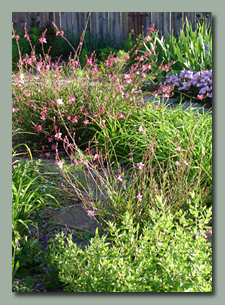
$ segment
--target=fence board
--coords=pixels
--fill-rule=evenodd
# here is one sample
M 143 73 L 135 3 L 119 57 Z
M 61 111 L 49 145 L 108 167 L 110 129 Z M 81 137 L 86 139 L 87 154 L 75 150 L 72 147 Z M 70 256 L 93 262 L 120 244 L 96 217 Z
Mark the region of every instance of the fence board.
M 54 20 L 53 20 L 56 25 L 56 26 L 60 28 L 61 27 L 60 20 L 60 13 L 58 12 L 54 12 L 53 15 Z
M 122 40 L 126 40 L 128 35 L 127 23 L 127 19 L 128 17 L 126 12 L 123 12 L 122 15 Z
M 72 17 L 72 12 L 68 12 L 67 15 L 66 21 L 66 25 L 68 33 L 68 38 L 71 39 L 72 37 L 73 30 Z
M 176 18 L 177 30 L 178 35 L 179 34 L 181 29 L 182 29 L 182 12 L 177 12 Z
M 103 35 L 103 39 L 107 40 L 108 38 L 108 14 L 107 12 L 103 12 L 102 15 L 102 19 Z
M 115 40 L 115 12 L 110 12 L 109 15 L 110 20 L 109 21 L 110 27 L 109 31 L 110 29 L 109 33 L 110 31 L 110 38 L 111 40 Z
M 122 44 L 121 43 L 121 39 L 120 24 L 120 14 L 121 13 L 117 12 L 115 14 L 115 41 L 116 45 Z
M 194 32 L 195 28 L 195 13 L 194 12 L 190 12 L 189 21 L 190 21 L 192 25 L 192 29 Z
M 166 42 L 168 42 L 167 37 L 167 31 L 168 33 L 172 32 L 170 30 L 170 23 L 171 25 L 170 18 L 170 12 L 165 12 L 164 15 L 164 35 L 163 33 Z
M 103 13 L 99 12 L 97 14 L 97 30 L 98 36 L 102 37 L 103 35 L 103 31 L 102 22 L 103 22 L 102 18 L 102 14 Z
M 72 12 L 72 21 L 73 25 L 72 23 L 73 34 L 78 35 L 79 33 L 79 26 L 78 13 L 76 12 Z
M 95 36 L 96 38 L 97 28 L 96 13 L 97 12 L 92 12 L 91 15 L 91 32 L 94 38 Z

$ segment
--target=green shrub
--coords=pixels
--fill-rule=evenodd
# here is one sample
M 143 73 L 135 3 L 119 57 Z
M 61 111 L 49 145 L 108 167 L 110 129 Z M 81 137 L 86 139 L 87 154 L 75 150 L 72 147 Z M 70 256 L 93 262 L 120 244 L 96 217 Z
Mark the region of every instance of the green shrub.
M 139 237 L 139 226 L 133 224 L 132 218 L 127 212 L 122 218 L 122 225 L 118 226 L 109 222 L 109 236 L 104 235 L 100 237 L 97 231 L 95 237 L 91 240 L 91 244 L 83 250 L 77 247 L 72 240 L 72 234 L 68 239 L 63 235 L 57 235 L 50 247 L 50 256 L 52 261 L 57 265 L 58 271 L 58 278 L 63 284 L 63 290 L 69 292 L 212 292 L 212 250 L 210 246 L 201 235 L 201 230 L 206 219 L 204 214 L 203 218 L 194 207 L 192 212 L 197 218 L 197 226 L 190 220 L 186 219 L 186 215 L 180 211 L 173 215 L 166 208 L 162 206 L 151 210 L 152 220 L 150 223 L 145 223 L 145 228 Z

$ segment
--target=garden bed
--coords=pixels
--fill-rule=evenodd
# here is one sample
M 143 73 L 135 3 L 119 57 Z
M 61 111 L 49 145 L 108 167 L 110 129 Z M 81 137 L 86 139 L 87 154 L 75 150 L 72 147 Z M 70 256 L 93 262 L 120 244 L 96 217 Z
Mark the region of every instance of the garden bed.
M 12 259 L 13 291 L 120 292 L 212 292 L 212 185 L 212 117 L 210 108 L 205 110 L 191 104 L 187 108 L 187 98 L 204 103 L 211 97 L 212 74 L 208 67 L 211 62 L 209 49 L 205 55 L 204 45 L 210 46 L 211 36 L 201 26 L 201 33 L 204 37 L 200 43 L 200 50 L 191 49 L 192 59 L 183 48 L 182 38 L 175 42 L 172 36 L 169 40 L 169 46 L 163 49 L 163 40 L 159 40 L 155 31 L 151 28 L 148 36 L 128 52 L 121 52 L 115 55 L 110 54 L 104 62 L 97 64 L 93 54 L 88 58 L 84 67 L 80 69 L 78 54 L 81 44 L 63 67 L 59 62 L 52 63 L 49 55 L 44 53 L 45 31 L 39 40 L 42 46 L 44 59 L 35 56 L 33 47 L 31 56 L 19 54 L 19 73 L 14 73 L 12 90 L 13 100 L 13 154 L 12 179 Z M 188 31 L 186 39 L 188 45 L 199 37 L 199 28 L 196 33 Z M 167 106 L 174 94 L 181 93 L 185 98 L 178 98 L 179 105 Z M 190 80 L 190 68 L 203 71 Z M 27 73 L 30 68 L 40 71 L 35 75 Z M 13 29 L 13 35 L 19 48 L 18 37 Z M 57 35 L 64 35 L 56 27 Z

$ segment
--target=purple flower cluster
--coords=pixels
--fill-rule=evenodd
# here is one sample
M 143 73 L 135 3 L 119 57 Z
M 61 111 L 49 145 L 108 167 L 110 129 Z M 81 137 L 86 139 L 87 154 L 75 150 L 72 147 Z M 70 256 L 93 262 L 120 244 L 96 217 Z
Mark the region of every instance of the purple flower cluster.
M 198 72 L 194 71 L 186 70 L 182 70 L 179 75 L 180 76 L 174 75 L 166 75 L 166 79 L 164 83 L 164 86 L 170 84 L 174 84 L 175 88 L 176 86 L 179 91 L 183 90 L 193 92 L 193 89 L 197 90 L 197 94 L 205 97 L 212 98 L 212 70 L 203 70 Z M 161 82 L 160 84 L 161 88 L 163 86 Z M 197 88 L 200 88 L 198 92 Z

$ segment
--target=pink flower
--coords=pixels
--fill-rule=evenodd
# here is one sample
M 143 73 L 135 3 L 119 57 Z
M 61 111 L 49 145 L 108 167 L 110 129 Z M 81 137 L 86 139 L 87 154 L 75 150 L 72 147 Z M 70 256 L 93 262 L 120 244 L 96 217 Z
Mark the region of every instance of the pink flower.
M 158 105 L 154 105 L 154 109 L 158 109 Z
M 144 168 L 144 164 L 141 162 L 139 163 L 137 163 L 138 169 L 142 169 L 143 166 Z
M 85 120 L 83 123 L 86 125 L 89 124 L 89 120 Z
M 63 103 L 62 99 L 57 99 L 56 103 L 58 104 L 56 105 L 63 105 Z
M 187 165 L 189 164 L 185 161 L 184 160 L 184 165 L 188 166 Z
M 13 107 L 12 112 L 17 112 L 18 110 L 14 108 Z
M 86 109 L 85 108 L 84 115 L 87 116 L 88 116 L 89 113 L 88 113 Z
M 46 38 L 43 38 L 43 37 L 38 40 L 42 43 L 47 43 Z
M 50 152 L 44 154 L 48 157 L 50 157 Z
M 42 120 L 46 120 L 46 118 L 43 114 L 40 118 Z
M 140 201 L 142 201 L 142 195 L 139 194 L 135 197 Z
M 63 166 L 63 161 L 56 161 L 55 163 L 61 170 Z
M 176 161 L 175 164 L 178 165 L 181 163 L 178 161 Z
M 121 181 L 122 183 L 123 179 L 122 181 L 121 175 L 117 176 L 115 176 L 115 177 L 117 181 Z
M 78 122 L 78 117 L 76 115 L 72 120 L 71 118 L 71 122 L 76 123 L 74 122 Z
M 147 131 L 143 129 L 141 125 L 139 128 L 139 132 L 143 132 L 145 135 L 146 132 Z
M 197 95 L 197 98 L 201 100 L 205 97 L 202 95 Z
M 180 147 L 178 147 L 174 150 L 176 151 L 180 151 Z
M 56 133 L 55 138 L 58 140 L 63 140 L 61 139 L 62 133 L 58 132 L 60 133 Z
M 55 150 L 56 148 L 55 144 L 54 146 L 53 144 L 51 147 L 52 150 Z
M 105 120 L 101 120 L 103 121 L 100 121 L 100 125 L 103 126 L 104 126 L 106 121 Z
M 87 59 L 87 65 L 91 65 L 92 63 L 92 59 Z
M 56 36 L 60 35 L 61 36 L 62 36 L 64 35 L 64 31 L 60 30 L 62 31 L 57 30 L 59 31 L 56 31 Z
M 71 118 L 71 116 L 67 116 L 67 119 L 70 120 Z
M 48 137 L 48 142 L 51 142 L 52 141 L 52 137 Z
M 40 125 L 37 126 L 37 131 L 41 131 L 42 130 L 42 126 Z
M 96 153 L 93 158 L 93 160 L 95 160 L 99 157 L 98 156 Z
M 125 59 L 129 59 L 129 55 L 125 55 L 124 57 Z
M 28 96 L 30 96 L 30 94 L 28 90 L 27 89 L 24 93 Z
M 96 212 L 94 211 L 88 210 L 87 213 L 88 216 L 91 217 L 95 216 L 96 214 Z

